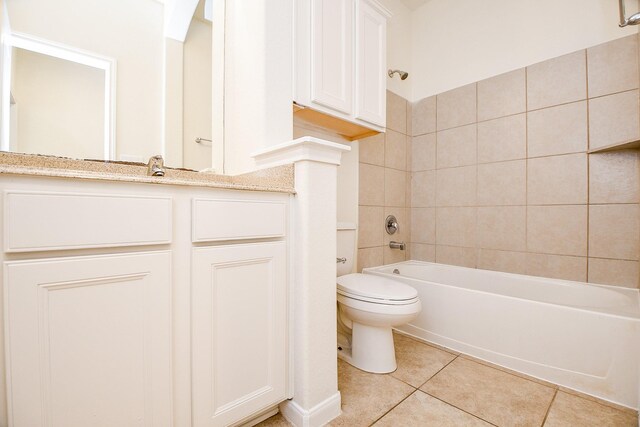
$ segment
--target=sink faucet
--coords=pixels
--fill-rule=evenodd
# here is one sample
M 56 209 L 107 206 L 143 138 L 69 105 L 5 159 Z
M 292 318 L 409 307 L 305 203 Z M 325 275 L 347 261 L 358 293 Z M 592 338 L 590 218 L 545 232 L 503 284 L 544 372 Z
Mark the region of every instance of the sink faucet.
M 149 160 L 148 165 L 148 176 L 164 176 L 165 174 L 163 157 L 161 155 L 152 156 Z

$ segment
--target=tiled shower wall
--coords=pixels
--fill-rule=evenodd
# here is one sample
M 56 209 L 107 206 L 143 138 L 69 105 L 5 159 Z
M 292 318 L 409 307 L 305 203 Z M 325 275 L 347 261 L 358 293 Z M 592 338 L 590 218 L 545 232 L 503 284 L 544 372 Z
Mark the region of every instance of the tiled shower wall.
M 358 271 L 365 267 L 381 265 L 405 260 L 411 235 L 409 182 L 410 178 L 411 152 L 410 148 L 411 122 L 410 106 L 405 99 L 391 92 L 387 92 L 387 132 L 359 141 L 359 194 Z M 398 232 L 390 237 L 384 230 L 384 220 L 389 215 L 394 215 L 397 219 L 400 227 Z M 388 245 L 391 240 L 407 243 L 407 250 L 390 249 Z
M 587 154 L 589 150 L 624 141 L 640 139 L 638 37 L 634 35 L 488 79 L 419 101 L 413 105 L 406 147 L 407 189 L 402 222 L 411 228 L 408 258 L 503 271 L 632 287 L 637 287 L 639 278 L 640 228 L 639 154 L 637 150 Z M 367 224 L 383 210 L 401 208 L 387 202 L 385 181 L 385 205 L 374 205 L 372 201 L 380 201 L 381 177 L 372 178 L 380 169 L 402 172 L 402 164 L 386 158 L 395 156 L 394 132 L 376 142 L 384 145 L 384 168 L 371 152 L 380 153 L 366 140 L 360 143 L 360 266 L 380 264 L 377 246 L 380 232 Z M 402 100 L 393 96 L 388 117 L 402 116 Z M 383 247 L 383 263 L 391 262 L 394 256 L 384 256 L 389 250 Z M 397 126 L 393 119 L 388 126 Z

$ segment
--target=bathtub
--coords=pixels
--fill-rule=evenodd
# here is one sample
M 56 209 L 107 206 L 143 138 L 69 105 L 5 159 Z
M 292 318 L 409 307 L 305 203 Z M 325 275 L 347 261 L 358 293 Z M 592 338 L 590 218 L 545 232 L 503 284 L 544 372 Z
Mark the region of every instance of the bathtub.
M 363 273 L 380 275 L 401 281 L 416 288 L 423 305 L 422 311 L 414 321 L 397 329 L 407 334 L 502 366 L 544 380 L 631 408 L 638 409 L 640 379 L 640 298 L 637 290 L 467 268 L 417 261 L 409 261 L 385 266 L 365 269 Z

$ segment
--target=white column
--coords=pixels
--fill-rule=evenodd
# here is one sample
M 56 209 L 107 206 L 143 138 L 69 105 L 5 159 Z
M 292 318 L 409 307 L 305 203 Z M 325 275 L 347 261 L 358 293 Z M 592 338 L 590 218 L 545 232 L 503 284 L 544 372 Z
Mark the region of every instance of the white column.
M 293 223 L 295 232 L 291 240 L 290 261 L 293 266 L 291 284 L 293 303 L 293 398 L 281 404 L 280 409 L 284 416 L 297 427 L 309 427 L 322 426 L 340 414 L 341 401 L 337 383 L 336 274 L 337 167 L 340 163 L 342 153 L 351 149 L 347 146 L 311 137 L 304 137 L 260 151 L 254 155 L 258 169 L 290 163 L 295 164 L 295 190 Z

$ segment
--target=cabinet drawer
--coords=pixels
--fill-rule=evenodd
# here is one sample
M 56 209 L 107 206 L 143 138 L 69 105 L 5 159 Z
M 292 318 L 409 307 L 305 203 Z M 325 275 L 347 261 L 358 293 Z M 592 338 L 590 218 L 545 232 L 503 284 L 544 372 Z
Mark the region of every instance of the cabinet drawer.
M 193 199 L 192 242 L 199 242 L 281 237 L 286 234 L 286 202 L 279 201 L 235 200 L 215 199 Z
M 5 235 L 5 252 L 25 252 L 159 244 L 167 244 L 171 242 L 172 230 L 172 198 L 92 194 L 84 194 L 6 191 L 4 196 L 5 208 L 4 235 Z

